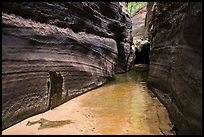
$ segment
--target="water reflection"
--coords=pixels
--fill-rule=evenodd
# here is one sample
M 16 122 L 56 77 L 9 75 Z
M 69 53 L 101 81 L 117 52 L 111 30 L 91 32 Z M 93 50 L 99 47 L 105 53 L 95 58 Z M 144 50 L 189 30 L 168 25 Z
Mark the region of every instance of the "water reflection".
M 169 131 L 171 124 L 166 110 L 163 106 L 153 95 L 148 89 L 146 83 L 147 76 L 148 72 L 148 66 L 144 65 L 138 65 L 132 69 L 129 73 L 121 74 L 116 75 L 115 79 L 109 82 L 103 86 L 93 91 L 91 96 L 84 98 L 83 103 L 83 107 L 91 108 L 92 111 L 98 119 L 97 121 L 98 127 L 98 131 L 102 134 L 173 134 Z M 159 127 L 162 125 L 164 127 Z M 162 119 L 163 121 L 159 120 Z

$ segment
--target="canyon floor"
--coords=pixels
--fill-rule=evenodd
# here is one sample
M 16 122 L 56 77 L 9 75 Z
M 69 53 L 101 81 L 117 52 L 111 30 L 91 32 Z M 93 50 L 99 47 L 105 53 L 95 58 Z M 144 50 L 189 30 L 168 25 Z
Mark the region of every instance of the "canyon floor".
M 44 113 L 39 114 L 26 119 L 15 125 L 1 132 L 4 135 L 10 135 L 8 134 L 17 135 L 23 135 L 27 134 L 34 135 L 69 135 L 85 135 L 91 134 L 94 135 L 99 134 L 106 135 L 110 134 L 111 135 L 123 134 L 124 135 L 153 135 L 151 134 L 158 135 L 162 134 L 171 135 L 175 134 L 174 132 L 170 132 L 172 125 L 168 113 L 166 109 L 152 93 L 148 89 L 145 81 L 146 67 L 147 66 L 139 65 L 129 72 L 124 74 L 120 74 L 116 75 L 115 79 L 100 87 L 83 94 L 55 108 Z

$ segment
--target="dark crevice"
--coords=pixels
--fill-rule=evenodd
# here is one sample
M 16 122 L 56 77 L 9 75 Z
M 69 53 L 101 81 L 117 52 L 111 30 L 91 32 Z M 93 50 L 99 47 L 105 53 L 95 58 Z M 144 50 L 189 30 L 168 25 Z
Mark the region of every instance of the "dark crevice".
M 49 72 L 50 78 L 50 80 L 51 82 L 48 81 L 48 89 L 50 97 L 49 100 L 49 108 L 52 109 L 60 105 L 62 100 L 62 90 L 63 78 L 60 73 L 57 74 L 56 72 L 52 71 Z
M 136 47 L 136 49 L 135 56 L 136 54 L 135 64 L 149 64 L 150 61 L 149 56 L 150 49 L 150 45 L 151 44 L 147 43 L 143 45 L 142 44 L 141 51 L 139 51 Z

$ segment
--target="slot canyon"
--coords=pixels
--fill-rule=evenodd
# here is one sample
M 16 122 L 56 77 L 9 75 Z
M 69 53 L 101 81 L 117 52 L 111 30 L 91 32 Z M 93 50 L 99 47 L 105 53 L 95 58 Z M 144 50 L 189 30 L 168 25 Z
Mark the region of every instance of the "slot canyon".
M 84 134 L 104 135 L 108 134 L 139 135 L 202 135 L 202 2 L 2 2 L 2 135 L 30 134 L 41 135 L 53 134 L 57 135 Z

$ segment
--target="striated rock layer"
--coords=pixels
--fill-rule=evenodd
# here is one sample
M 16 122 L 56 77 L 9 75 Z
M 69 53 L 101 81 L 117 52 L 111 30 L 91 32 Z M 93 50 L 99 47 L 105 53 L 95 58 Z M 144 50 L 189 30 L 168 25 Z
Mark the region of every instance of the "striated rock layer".
M 157 3 L 149 3 L 147 7 L 147 14 L 148 16 L 146 22 L 147 26 L 145 26 L 149 28 L 149 33 L 151 45 L 150 58 L 149 73 L 148 80 L 153 90 L 158 96 L 161 100 L 166 106 L 170 114 L 172 121 L 175 125 L 175 129 L 177 132 L 177 134 L 202 134 L 202 3 L 198 2 L 190 2 L 180 3 L 176 2 L 166 3 L 159 2 Z
M 132 68 L 134 57 L 134 52 L 130 45 L 132 43 L 131 28 L 131 22 L 129 17 L 126 13 L 122 11 L 122 6 L 117 2 L 103 3 L 105 2 L 63 2 L 59 3 L 37 2 L 31 2 L 13 3 L 10 2 L 6 3 L 2 3 L 2 130 L 28 117 L 53 108 L 76 96 L 105 83 L 108 78 L 114 77 L 117 68 L 117 72 L 125 72 Z

